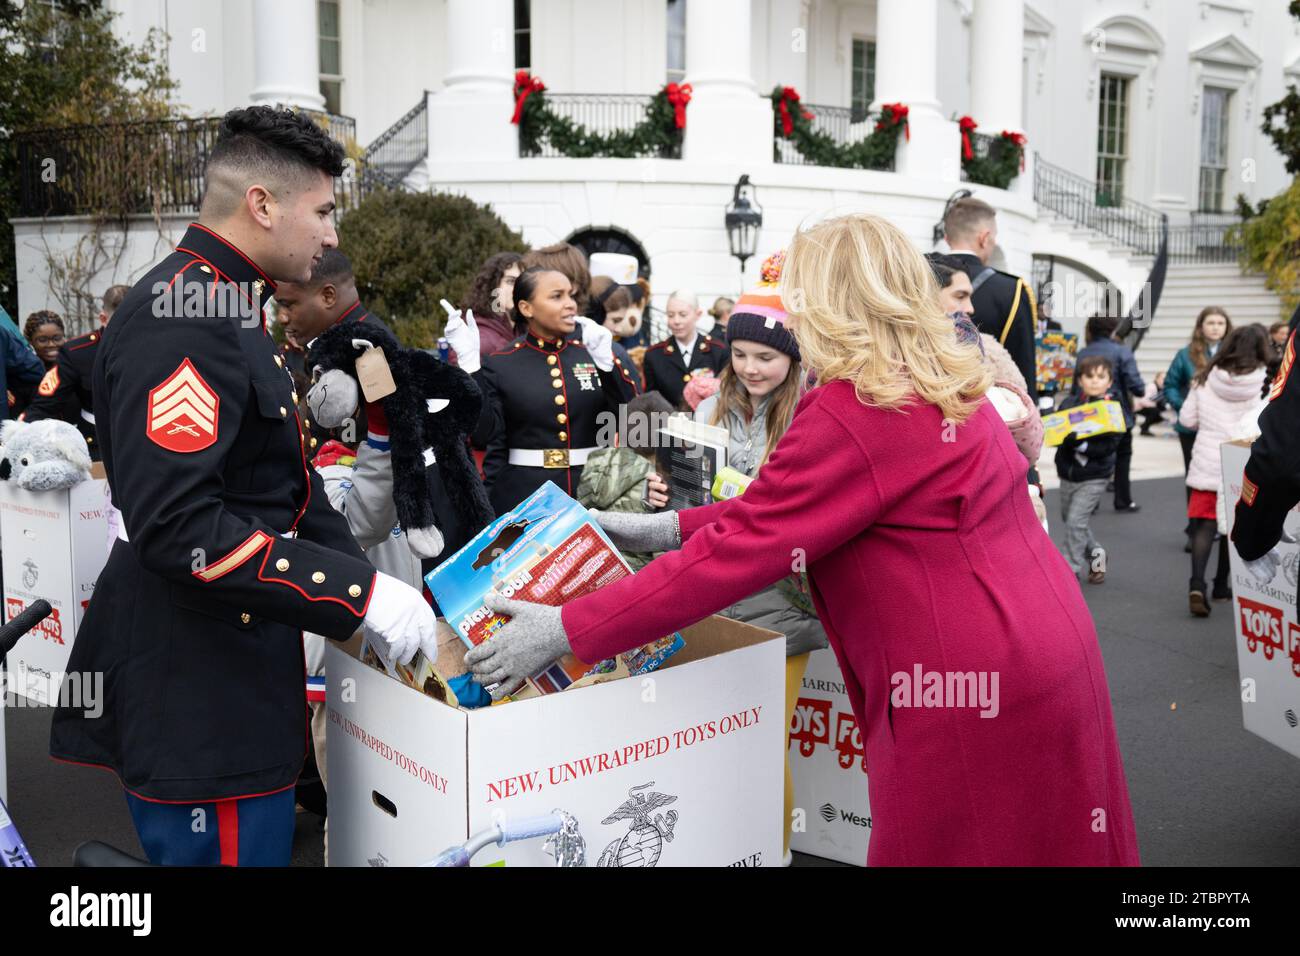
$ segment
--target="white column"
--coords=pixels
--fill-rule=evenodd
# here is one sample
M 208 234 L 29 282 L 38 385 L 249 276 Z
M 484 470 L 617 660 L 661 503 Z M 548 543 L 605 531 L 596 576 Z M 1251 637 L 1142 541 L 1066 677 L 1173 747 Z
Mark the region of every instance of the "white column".
M 253 0 L 254 82 L 251 98 L 254 103 L 277 103 L 323 111 L 325 102 L 319 91 L 319 76 L 317 4 L 314 0 Z
M 447 0 L 446 38 L 449 70 L 444 79 L 444 88 L 429 98 L 429 135 L 430 161 L 506 161 L 518 159 L 518 130 L 511 122 L 514 106 L 512 91 L 514 78 L 514 25 L 512 0 Z
M 876 61 L 876 100 L 872 108 L 877 109 L 884 103 L 901 103 L 909 108 L 910 137 L 900 144 L 896 168 L 901 174 L 931 179 L 958 180 L 960 171 L 960 135 L 957 125 L 942 114 L 937 92 L 939 0 L 877 0 Z
M 979 131 L 993 136 L 1005 131 L 1023 132 L 1022 92 L 1024 0 L 974 0 L 970 39 L 971 71 L 971 115 L 979 125 Z
M 688 106 L 682 159 L 715 162 L 739 161 L 753 165 L 772 163 L 772 115 L 770 102 L 758 95 L 751 73 L 751 0 L 691 0 L 686 6 L 686 82 L 692 86 L 692 97 Z

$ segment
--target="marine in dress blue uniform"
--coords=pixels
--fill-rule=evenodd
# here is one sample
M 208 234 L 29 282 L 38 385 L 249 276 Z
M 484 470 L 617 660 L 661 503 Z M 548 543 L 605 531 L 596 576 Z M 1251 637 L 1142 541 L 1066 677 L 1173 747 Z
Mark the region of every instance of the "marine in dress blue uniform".
M 46 419 L 57 419 L 75 425 L 86 440 L 92 460 L 100 460 L 99 446 L 96 440 L 91 384 L 93 368 L 103 330 L 96 330 L 65 342 L 59 349 L 55 366 L 48 370 L 37 389 L 35 397 L 22 416 L 25 421 L 36 421 Z
M 291 377 L 266 327 L 262 311 L 275 285 L 252 261 L 215 233 L 196 222 L 169 256 L 133 286 L 99 341 L 91 388 L 98 444 L 124 531 L 112 550 L 71 651 L 69 671 L 104 674 L 104 712 L 96 718 L 68 706 L 55 711 L 50 750 L 55 759 L 109 768 L 122 780 L 142 839 L 155 862 L 202 862 L 201 836 L 167 823 L 173 805 L 219 808 L 211 827 L 225 819 L 219 862 L 247 862 L 229 828 L 249 834 L 262 815 L 275 815 L 268 841 L 292 832 L 292 792 L 308 746 L 302 629 L 344 641 L 362 624 L 376 576 L 307 461 Z
M 729 361 L 729 351 L 724 342 L 702 333 L 697 333 L 695 344 L 691 352 L 689 364 L 683 360 L 679 344 L 672 338 L 647 348 L 643 360 L 645 391 L 658 391 L 675 408 L 683 405 L 684 389 L 694 376 L 707 371 L 719 376 L 723 368 Z
M 510 510 L 549 479 L 568 494 L 575 497 L 587 455 L 596 449 L 602 411 L 617 415 L 618 406 L 635 397 L 637 388 L 622 359 L 616 356 L 611 372 L 600 371 L 581 340 L 581 325 L 570 335 L 549 339 L 528 333 L 515 339 L 508 348 L 489 354 L 475 377 L 484 395 L 484 416 L 474 442 L 487 448 L 483 468 L 491 503 L 498 515 Z

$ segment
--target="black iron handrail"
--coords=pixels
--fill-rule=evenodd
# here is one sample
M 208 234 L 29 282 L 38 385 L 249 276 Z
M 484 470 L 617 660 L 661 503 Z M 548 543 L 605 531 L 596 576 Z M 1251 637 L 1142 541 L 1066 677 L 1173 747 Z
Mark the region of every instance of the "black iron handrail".
M 813 115 L 810 121 L 813 131 L 823 133 L 838 145 L 847 145 L 861 141 L 873 133 L 880 118 L 880 114 L 847 107 L 812 104 L 798 104 L 804 111 Z M 793 141 L 776 134 L 774 158 L 777 163 L 796 165 L 818 165 L 815 161 L 804 156 Z M 886 165 L 879 168 L 886 171 L 894 170 L 895 159 L 891 156 Z M 774 104 L 774 110 L 780 108 Z
M 429 155 L 428 124 L 428 92 L 426 91 L 420 101 L 380 135 L 366 148 L 361 158 L 362 178 L 370 177 L 378 184 L 391 188 L 400 188 L 402 181 Z
M 220 116 L 30 129 L 13 136 L 18 169 L 20 216 L 96 215 L 114 218 L 143 214 L 197 211 L 203 196 L 205 166 L 222 122 Z M 345 147 L 355 140 L 353 118 L 304 110 Z M 347 187 L 340 186 L 340 206 L 346 206 Z
M 1127 198 L 1111 205 L 1096 183 L 1045 161 L 1036 154 L 1034 174 L 1034 197 L 1037 204 L 1077 224 L 1109 236 L 1119 244 L 1140 255 L 1157 255 L 1163 233 L 1168 227 L 1168 214 Z
M 554 93 L 547 91 L 544 98 L 547 108 L 557 115 L 593 133 L 604 135 L 631 130 L 646 120 L 646 113 L 655 96 L 637 94 Z M 549 141 L 549 137 L 541 136 L 534 152 L 521 137 L 520 157 L 556 158 L 572 156 Z M 673 142 L 662 147 L 654 153 L 654 158 L 680 159 L 682 138 L 679 134 Z
M 14 135 L 19 181 L 19 215 L 28 216 L 104 214 L 118 216 L 152 212 L 196 211 L 203 194 L 203 171 L 221 123 L 220 117 L 27 130 Z

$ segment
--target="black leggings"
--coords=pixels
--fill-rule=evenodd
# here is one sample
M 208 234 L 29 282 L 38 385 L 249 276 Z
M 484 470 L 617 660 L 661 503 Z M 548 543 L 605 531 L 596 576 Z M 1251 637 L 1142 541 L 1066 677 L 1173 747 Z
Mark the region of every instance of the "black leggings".
M 1217 529 L 1217 521 L 1213 519 L 1201 518 L 1190 519 L 1192 542 L 1192 581 L 1203 585 L 1212 547 Z M 1214 581 L 1215 586 L 1221 589 L 1228 587 L 1229 577 L 1229 542 L 1226 535 L 1220 542 L 1218 563 Z

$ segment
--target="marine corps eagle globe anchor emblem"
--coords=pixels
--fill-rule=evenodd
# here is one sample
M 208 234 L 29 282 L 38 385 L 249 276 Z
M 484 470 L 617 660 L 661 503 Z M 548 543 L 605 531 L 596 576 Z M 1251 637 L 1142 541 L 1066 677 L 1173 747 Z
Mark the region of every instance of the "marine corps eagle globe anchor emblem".
M 628 789 L 629 799 L 601 822 L 607 826 L 623 818 L 632 820 L 629 832 L 606 847 L 597 863 L 597 867 L 655 867 L 660 857 L 664 842 L 672 842 L 674 828 L 678 815 L 674 809 L 665 814 L 656 814 L 652 820 L 649 816 L 653 811 L 676 801 L 677 796 L 654 792 L 643 794 L 637 792 L 653 786 L 655 782 L 651 781 L 646 784 Z

